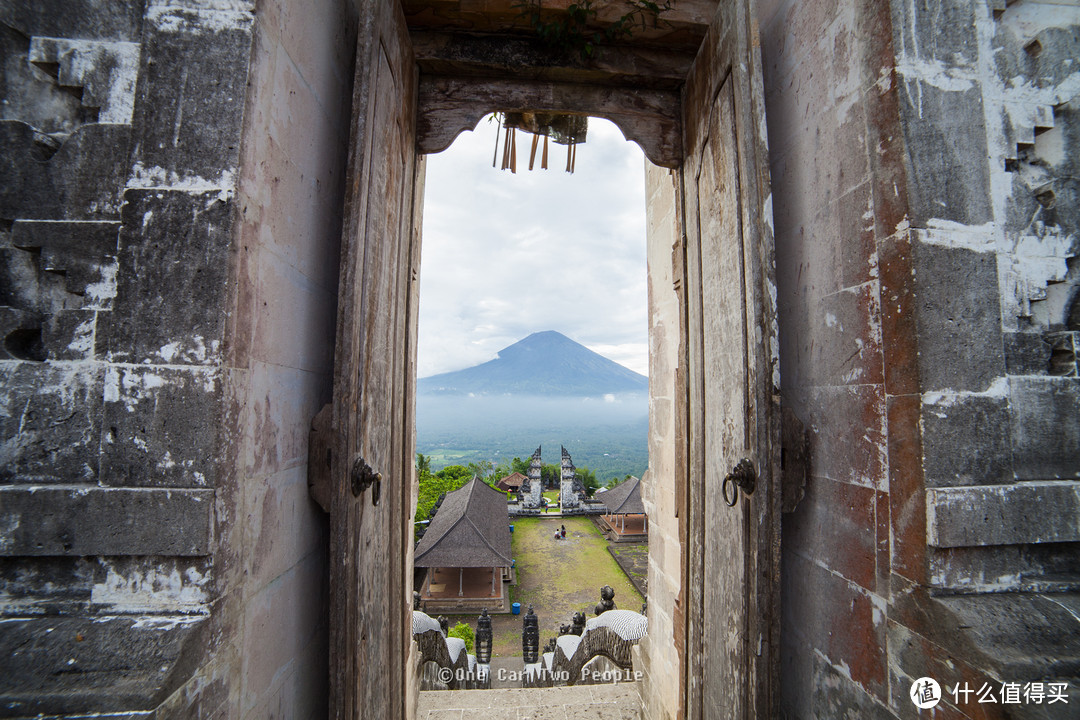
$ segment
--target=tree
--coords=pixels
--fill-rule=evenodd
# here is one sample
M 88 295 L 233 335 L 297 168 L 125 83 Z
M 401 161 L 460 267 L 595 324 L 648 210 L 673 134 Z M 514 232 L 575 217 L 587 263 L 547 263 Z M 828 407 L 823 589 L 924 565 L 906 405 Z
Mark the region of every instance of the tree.
M 510 473 L 517 472 L 527 476 L 531 464 L 531 460 L 524 460 L 519 457 L 514 457 L 510 464 Z
M 422 453 L 417 453 L 416 467 L 419 475 L 430 474 L 431 457 L 423 455 Z
M 552 464 L 542 464 L 541 471 L 542 487 L 547 489 L 558 488 L 561 480 L 561 466 Z
M 474 476 L 478 477 L 483 481 L 489 485 L 493 485 L 498 478 L 495 477 L 495 465 L 489 460 L 480 460 L 482 461 L 472 462 L 467 466 L 470 473 Z
M 467 653 L 472 654 L 474 645 L 474 632 L 468 624 L 459 621 L 455 626 L 448 630 L 447 637 L 453 637 L 461 639 L 465 641 Z
M 581 480 L 585 488 L 588 497 L 592 497 L 596 491 L 600 486 L 599 482 L 596 477 L 596 474 L 587 467 L 576 468 L 575 474 L 575 478 Z
M 420 473 L 419 482 L 417 509 L 414 518 L 414 529 L 419 530 L 429 518 L 429 513 L 440 495 L 459 489 L 463 486 L 473 477 L 468 468 L 458 465 L 450 465 L 435 473 Z

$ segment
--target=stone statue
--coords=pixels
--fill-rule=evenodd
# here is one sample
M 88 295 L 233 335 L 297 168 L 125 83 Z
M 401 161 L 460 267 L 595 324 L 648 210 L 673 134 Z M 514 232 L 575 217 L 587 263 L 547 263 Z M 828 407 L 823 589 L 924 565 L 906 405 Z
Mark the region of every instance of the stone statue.
M 582 611 L 577 611 L 573 617 L 573 624 L 570 629 L 570 633 L 579 636 L 583 635 L 586 623 L 586 614 Z
M 474 646 L 477 662 L 481 664 L 489 664 L 491 658 L 493 639 L 492 621 L 485 607 L 477 621 L 477 629 L 475 635 Z
M 413 609 L 419 611 L 421 608 L 421 594 L 417 591 L 413 591 Z
M 447 637 L 449 627 L 448 623 L 448 619 L 446 616 L 440 615 L 437 619 L 444 637 Z
M 538 662 L 539 638 L 538 623 L 538 619 L 534 612 L 533 607 L 530 605 L 526 614 L 523 620 L 523 633 L 522 638 L 523 658 L 525 664 L 532 664 Z
M 614 597 L 614 589 L 606 585 L 600 589 L 601 598 L 601 602 L 596 605 L 595 610 L 595 614 L 598 616 L 609 610 L 616 609 L 616 606 L 613 599 Z

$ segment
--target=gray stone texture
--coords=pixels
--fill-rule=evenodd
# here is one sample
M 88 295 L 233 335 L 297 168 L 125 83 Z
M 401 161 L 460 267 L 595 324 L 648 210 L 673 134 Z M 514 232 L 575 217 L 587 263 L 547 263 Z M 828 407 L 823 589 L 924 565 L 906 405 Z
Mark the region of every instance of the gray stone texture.
M 919 353 L 919 371 L 923 392 L 942 390 L 985 392 L 992 382 L 1004 374 L 1004 365 L 1000 302 L 996 254 L 923 242 L 914 243 L 916 295 L 916 312 Z
M 189 556 L 207 554 L 210 549 L 210 527 L 214 495 L 212 490 L 197 490 L 106 488 L 93 486 L 37 487 L 0 487 L 0 526 L 6 529 L 0 541 L 0 554 L 7 556 L 55 556 L 134 555 Z
M 119 215 L 123 182 L 126 176 L 131 127 L 126 125 L 84 125 L 77 130 L 49 157 L 42 156 L 40 146 L 35 140 L 35 129 L 20 121 L 0 120 L 0 217 L 12 219 L 18 218 L 92 220 L 110 220 Z
M 115 40 L 136 42 L 140 39 L 144 8 L 144 0 L 132 0 L 122 3 L 115 3 L 108 0 L 40 0 L 31 3 L 15 2 L 5 4 L 0 10 L 0 22 L 16 29 L 26 36 L 38 36 L 72 38 L 83 38 L 91 40 Z
M 240 147 L 254 19 L 253 3 L 231 3 L 227 6 L 194 10 L 158 0 L 151 3 L 153 10 L 143 28 L 143 50 L 134 121 L 133 154 L 134 175 L 138 185 L 158 187 L 211 185 L 225 187 L 233 184 L 240 157 Z
M 0 364 L 0 482 L 21 484 L 84 483 L 97 479 L 102 397 L 102 374 L 101 368 L 17 362 Z
M 1059 481 L 988 486 L 976 486 L 934 489 L 927 489 L 927 544 L 937 547 L 954 547 L 1080 541 L 1080 483 Z
M 936 549 L 930 558 L 930 585 L 935 588 L 960 592 L 1080 592 L 1080 542 L 1058 542 L 1002 546 L 998 545 L 945 548 Z
M 1023 480 L 1043 480 L 1057 478 L 1080 478 L 1080 385 L 1076 378 L 1023 378 L 1010 378 L 1013 451 L 1016 478 Z
M 114 362 L 210 365 L 220 361 L 225 317 L 233 204 L 225 190 L 215 189 L 197 192 L 161 189 L 126 190 L 120 237 L 117 295 L 110 320 L 98 337 L 101 355 Z
M 980 225 L 992 219 L 982 89 L 974 71 L 979 55 L 975 25 L 975 0 L 919 1 L 911 3 L 892 2 L 894 45 L 897 55 L 897 81 L 902 85 L 897 96 L 906 153 L 909 219 L 914 227 L 925 227 L 928 220 L 937 219 L 968 225 Z M 949 75 L 955 82 L 943 83 L 929 68 Z
M 961 485 L 982 485 L 1013 482 L 1011 428 L 1007 398 L 972 395 L 945 396 L 936 403 L 924 401 L 922 406 L 923 452 L 923 466 L 927 488 Z
M 110 486 L 213 487 L 216 483 L 220 454 L 218 429 L 223 419 L 222 400 L 222 382 L 217 370 L 205 368 L 185 368 L 150 366 L 113 366 L 106 371 L 104 379 L 104 404 L 101 417 L 102 429 L 99 483 Z
M 0 674 L 0 704 L 6 717 L 30 717 L 42 714 L 65 714 L 78 707 L 80 714 L 114 710 L 119 706 L 127 710 L 151 710 L 168 695 L 183 672 L 186 644 L 197 645 L 205 616 L 159 615 L 155 616 L 69 617 L 35 617 L 8 619 L 0 636 L 0 655 L 7 659 L 4 673 Z
M 1045 375 L 1049 371 L 1052 347 L 1042 333 L 1032 332 L 1004 332 L 1003 336 L 1006 370 L 1009 375 Z

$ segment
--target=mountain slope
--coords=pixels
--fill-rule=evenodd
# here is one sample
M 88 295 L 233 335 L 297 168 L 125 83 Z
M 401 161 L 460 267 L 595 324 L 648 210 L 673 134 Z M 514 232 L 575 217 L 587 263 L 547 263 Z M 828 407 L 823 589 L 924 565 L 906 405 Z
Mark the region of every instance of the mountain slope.
M 555 331 L 537 332 L 500 351 L 496 359 L 470 368 L 419 379 L 417 385 L 418 392 L 424 394 L 465 395 L 469 394 L 492 395 L 594 396 L 608 394 L 647 392 L 648 379 L 596 353 Z

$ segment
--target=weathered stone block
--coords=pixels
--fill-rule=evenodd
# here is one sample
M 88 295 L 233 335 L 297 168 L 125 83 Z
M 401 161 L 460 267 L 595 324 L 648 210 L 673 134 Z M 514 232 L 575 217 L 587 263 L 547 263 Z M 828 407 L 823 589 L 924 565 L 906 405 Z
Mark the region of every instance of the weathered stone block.
M 1051 346 L 1041 333 L 1015 332 L 1005 332 L 1003 336 L 1006 368 L 1009 375 L 1046 375 L 1050 366 Z
M 879 297 L 877 282 L 869 282 L 824 297 L 812 307 L 811 325 L 809 336 L 812 340 L 810 348 L 811 375 L 815 384 L 839 386 L 880 384 L 883 380 Z
M 40 714 L 75 714 L 123 711 L 152 710 L 169 692 L 176 681 L 174 673 L 182 662 L 186 644 L 195 638 L 207 619 L 200 615 L 151 615 L 147 616 L 125 616 L 43 617 L 8 619 L 0 636 L 0 655 L 7 659 L 4 673 L 0 674 L 0 698 L 6 716 L 28 717 Z
M 971 395 L 928 394 L 924 397 L 922 409 L 923 445 L 923 464 L 926 486 L 931 487 L 966 485 L 985 485 L 1011 482 L 1013 478 L 1012 465 L 1010 419 L 1007 398 Z
M 29 362 L 0 362 L 0 480 L 17 483 L 90 483 L 97 477 L 102 399 L 102 371 L 94 365 L 57 365 Z
M 895 720 L 895 716 L 888 710 L 886 697 L 876 697 L 851 679 L 842 674 L 817 654 L 810 653 L 810 661 L 813 665 L 813 676 L 810 717 L 821 718 L 831 718 L 854 717 L 870 720 Z
M 923 391 L 948 390 L 983 392 L 1004 373 L 1004 362 L 996 254 L 928 243 L 925 234 L 916 230 L 919 241 L 914 244 L 919 368 Z
M 120 241 L 117 295 L 109 325 L 99 336 L 110 359 L 117 362 L 149 362 L 172 365 L 183 364 L 208 365 L 220 361 L 226 309 L 233 203 L 228 194 L 218 190 L 195 192 L 160 190 L 127 190 L 125 196 Z
M 1034 544 L 1007 546 L 978 546 L 937 549 L 930 554 L 930 583 L 935 588 L 964 592 L 1000 592 L 1005 591 L 1040 592 L 1044 591 L 1073 592 L 1080 591 L 1080 543 L 1039 543 Z
M 0 597 L 4 598 L 0 610 L 0 615 L 10 617 L 82 613 L 88 610 L 91 593 L 99 567 L 94 558 L 70 557 L 0 557 Z
M 254 595 L 248 604 L 245 622 L 243 657 L 244 671 L 243 705 L 246 709 L 252 706 L 290 666 L 298 662 L 304 649 L 313 638 L 321 618 L 320 613 L 304 612 L 303 608 L 326 607 L 328 602 L 327 583 L 328 569 L 323 558 L 312 553 Z
M 1013 459 L 1015 476 L 1020 479 L 1080 478 L 1080 382 L 1075 378 L 1010 378 L 1010 408 L 1012 417 Z
M 53 273 L 61 280 L 67 292 L 81 297 L 83 308 L 109 309 L 115 290 L 117 239 L 120 226 L 118 222 L 56 221 L 34 221 L 16 220 L 12 228 L 11 241 L 13 246 L 37 254 L 37 272 Z
M 222 415 L 222 383 L 216 370 L 199 368 L 183 369 L 176 368 L 111 366 L 107 369 L 104 380 L 100 482 L 105 485 L 122 486 L 213 487 L 216 475 L 218 440 Z
M 922 463 L 922 434 L 920 426 L 921 398 L 916 395 L 890 396 L 887 401 L 888 485 L 889 514 L 891 525 L 891 551 L 890 564 L 891 572 L 917 582 L 924 580 L 926 573 L 926 509 Z
M 909 692 L 914 680 L 923 677 L 933 677 L 945 688 L 955 687 L 959 683 L 967 682 L 977 688 L 990 679 L 956 657 L 956 647 L 946 654 L 942 647 L 932 642 L 903 624 L 889 620 L 888 625 L 888 642 L 890 658 L 890 704 L 901 720 L 918 720 L 920 712 L 910 700 Z M 934 709 L 934 717 L 944 720 L 966 720 L 972 716 L 956 710 L 952 703 L 952 697 L 946 692 L 942 700 Z M 969 705 L 965 710 L 970 711 Z
M 808 479 L 805 496 L 800 502 L 794 513 L 784 516 L 784 539 L 802 554 L 822 563 L 836 573 L 868 590 L 875 590 L 876 580 L 875 489 L 814 476 Z
M 121 202 L 121 193 L 128 170 L 128 157 L 131 129 L 128 125 L 91 124 L 80 127 L 49 157 L 43 157 L 32 127 L 20 121 L 0 120 L 0 217 L 11 219 L 26 218 L 90 220 L 108 220 L 118 218 Z
M 1080 611 L 1080 600 L 1075 593 L 1042 594 L 993 593 L 982 595 L 963 595 L 939 597 L 931 601 L 949 611 L 962 631 L 965 643 L 978 649 L 979 659 L 990 673 L 1000 678 L 1020 682 L 1062 678 L 1075 678 L 1080 667 L 1080 624 L 1075 620 Z M 1071 692 L 1075 698 L 1075 684 Z
M 883 374 L 887 394 L 896 396 L 917 393 L 919 389 L 915 278 L 913 277 L 914 257 L 911 234 L 902 232 L 878 242 L 878 253 L 881 277 L 880 282 L 880 315 L 883 357 Z
M 982 225 L 992 219 L 985 126 L 981 88 L 972 80 L 961 81 L 962 90 L 944 90 L 931 83 L 932 78 L 922 79 L 922 69 L 905 75 L 900 69 L 902 86 L 898 97 L 906 142 L 909 218 L 914 227 L 924 227 L 936 219 L 967 225 Z
M 53 360 L 88 360 L 94 357 L 94 339 L 96 330 L 98 313 L 94 310 L 61 310 L 46 317 L 42 333 L 42 344 L 46 358 Z
M 813 429 L 812 473 L 838 481 L 855 483 L 869 487 L 884 487 L 887 472 L 885 420 L 886 410 L 883 388 L 879 385 L 854 385 L 843 387 L 823 387 L 813 389 L 810 404 L 810 425 Z
M 783 605 L 786 627 L 791 627 L 833 665 L 850 667 L 851 679 L 877 698 L 885 698 L 887 685 L 886 670 L 884 601 L 821 567 L 792 553 L 784 555 L 783 592 L 785 597 L 799 597 L 801 602 Z
M 138 156 L 133 184 L 145 187 L 199 186 L 233 187 L 238 161 L 253 24 L 253 3 L 232 3 L 227 7 L 200 8 L 152 0 L 147 14 L 134 123 Z
M 206 555 L 209 551 L 210 529 L 214 494 L 212 490 L 105 488 L 94 486 L 70 487 L 10 487 L 0 487 L 0 526 L 6 529 L 0 539 L 0 556 L 151 555 L 180 556 Z
M 1029 482 L 1005 485 L 928 489 L 926 497 L 927 529 L 927 544 L 937 547 L 958 547 L 1053 542 L 1080 542 L 1080 483 L 1069 481 Z
M 122 3 L 106 2 L 99 0 L 38 0 L 30 3 L 21 2 L 5 3 L 0 10 L 0 21 L 18 30 L 26 36 L 40 36 L 102 40 L 136 41 L 140 39 L 144 5 L 144 0 L 131 0 Z

